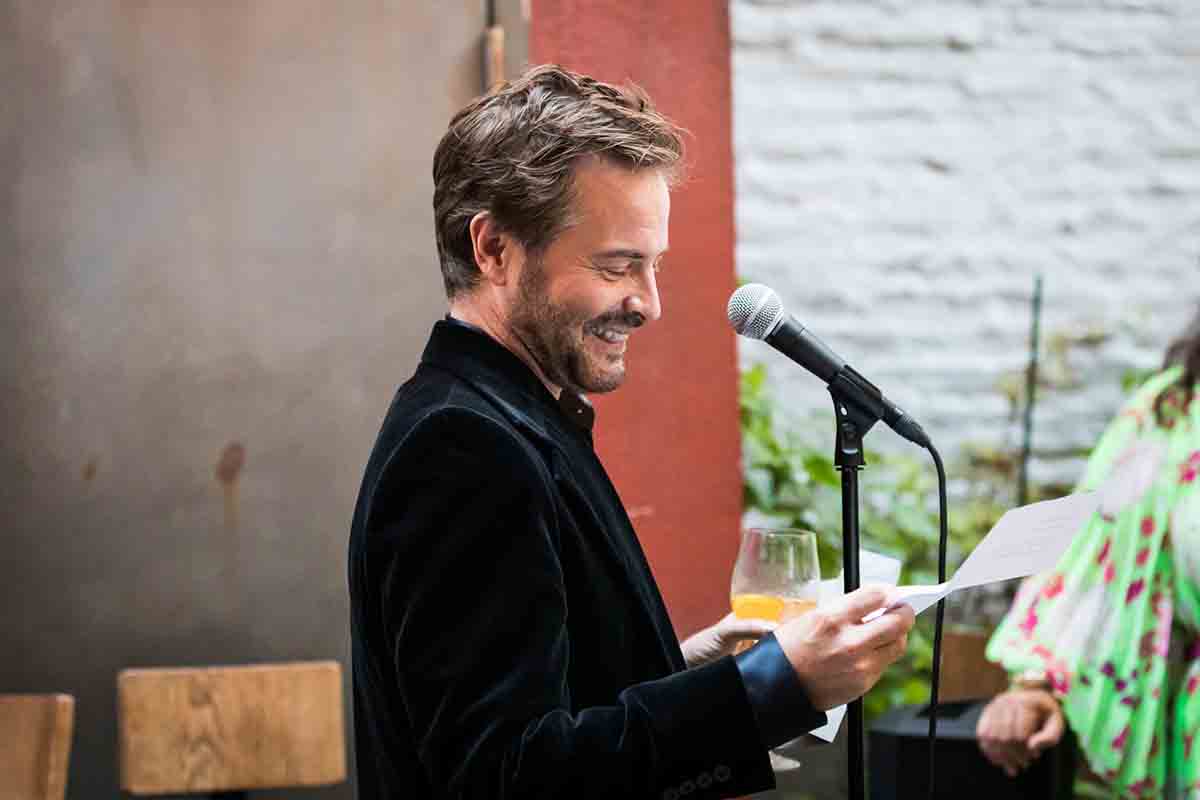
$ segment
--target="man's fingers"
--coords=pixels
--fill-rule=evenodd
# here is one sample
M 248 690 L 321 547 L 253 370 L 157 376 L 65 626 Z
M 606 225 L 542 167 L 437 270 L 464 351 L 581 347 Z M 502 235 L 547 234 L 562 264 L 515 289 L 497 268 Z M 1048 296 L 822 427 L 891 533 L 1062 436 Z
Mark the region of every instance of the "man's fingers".
M 729 621 L 723 620 L 720 626 L 719 631 L 723 638 L 728 640 L 737 639 L 758 639 L 774 631 L 777 627 L 777 623 L 771 621 L 754 619 L 734 619 Z
M 885 668 L 903 656 L 907 648 L 907 636 L 903 634 L 900 637 L 877 649 L 877 653 L 881 656 L 882 661 L 881 668 Z
M 835 616 L 840 620 L 857 624 L 869 613 L 887 606 L 889 587 L 879 585 L 868 585 L 843 596 L 836 605 L 831 604 L 831 614 Z
M 915 621 L 915 614 L 910 606 L 900 606 L 869 622 L 854 626 L 855 644 L 872 649 L 890 646 L 894 642 L 904 637 L 912 627 Z

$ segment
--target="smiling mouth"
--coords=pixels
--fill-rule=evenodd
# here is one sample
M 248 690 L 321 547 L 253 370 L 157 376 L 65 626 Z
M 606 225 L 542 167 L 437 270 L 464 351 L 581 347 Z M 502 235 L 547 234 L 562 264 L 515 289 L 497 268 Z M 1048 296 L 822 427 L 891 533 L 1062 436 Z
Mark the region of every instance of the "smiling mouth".
M 590 331 L 593 335 L 610 344 L 621 344 L 627 341 L 630 332 L 605 328 Z

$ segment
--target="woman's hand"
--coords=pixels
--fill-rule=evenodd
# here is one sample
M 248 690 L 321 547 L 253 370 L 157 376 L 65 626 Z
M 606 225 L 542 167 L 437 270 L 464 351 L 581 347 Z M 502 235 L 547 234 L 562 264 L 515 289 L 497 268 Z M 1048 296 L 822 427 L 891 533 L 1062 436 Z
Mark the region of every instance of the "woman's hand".
M 1003 769 L 1009 777 L 1014 777 L 1029 766 L 1043 752 L 1059 742 L 1065 731 L 1065 718 L 1057 700 L 1047 691 L 1039 689 L 1021 689 L 1003 692 L 988 703 L 980 717 L 976 731 L 981 750 L 989 761 Z
M 689 668 L 709 663 L 723 656 L 732 654 L 739 643 L 745 641 L 755 641 L 773 631 L 778 626 L 774 622 L 758 619 L 740 619 L 731 612 L 714 625 L 704 629 L 687 638 L 681 645 L 686 664 Z

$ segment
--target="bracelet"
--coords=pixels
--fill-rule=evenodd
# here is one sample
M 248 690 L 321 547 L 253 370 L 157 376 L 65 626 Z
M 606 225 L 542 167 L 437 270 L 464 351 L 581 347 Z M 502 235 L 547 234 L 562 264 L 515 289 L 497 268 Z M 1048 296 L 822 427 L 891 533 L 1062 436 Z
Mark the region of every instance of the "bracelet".
M 1045 670 L 1031 669 L 1023 672 L 1014 677 L 1011 683 L 1011 688 L 1025 690 L 1043 690 L 1053 694 L 1052 688 L 1052 684 Z
M 1065 696 L 1053 683 L 1046 672 L 1042 670 L 1027 670 L 1015 677 L 1010 685 L 1010 690 L 1033 690 L 1046 692 L 1061 706 Z

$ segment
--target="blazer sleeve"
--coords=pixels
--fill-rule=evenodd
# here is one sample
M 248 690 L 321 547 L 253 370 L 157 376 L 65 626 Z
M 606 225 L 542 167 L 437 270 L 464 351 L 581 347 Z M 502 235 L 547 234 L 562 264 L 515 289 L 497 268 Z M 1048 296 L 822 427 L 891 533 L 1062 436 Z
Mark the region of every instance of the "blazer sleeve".
M 624 689 L 609 705 L 574 710 L 566 678 L 571 652 L 565 622 L 569 612 L 558 546 L 554 485 L 543 465 L 514 433 L 471 410 L 442 410 L 421 421 L 390 456 L 371 502 L 367 523 L 372 579 L 380 581 L 381 613 L 395 675 L 425 771 L 442 796 L 458 798 L 715 798 L 740 796 L 772 787 L 775 782 L 737 664 L 730 658 Z

